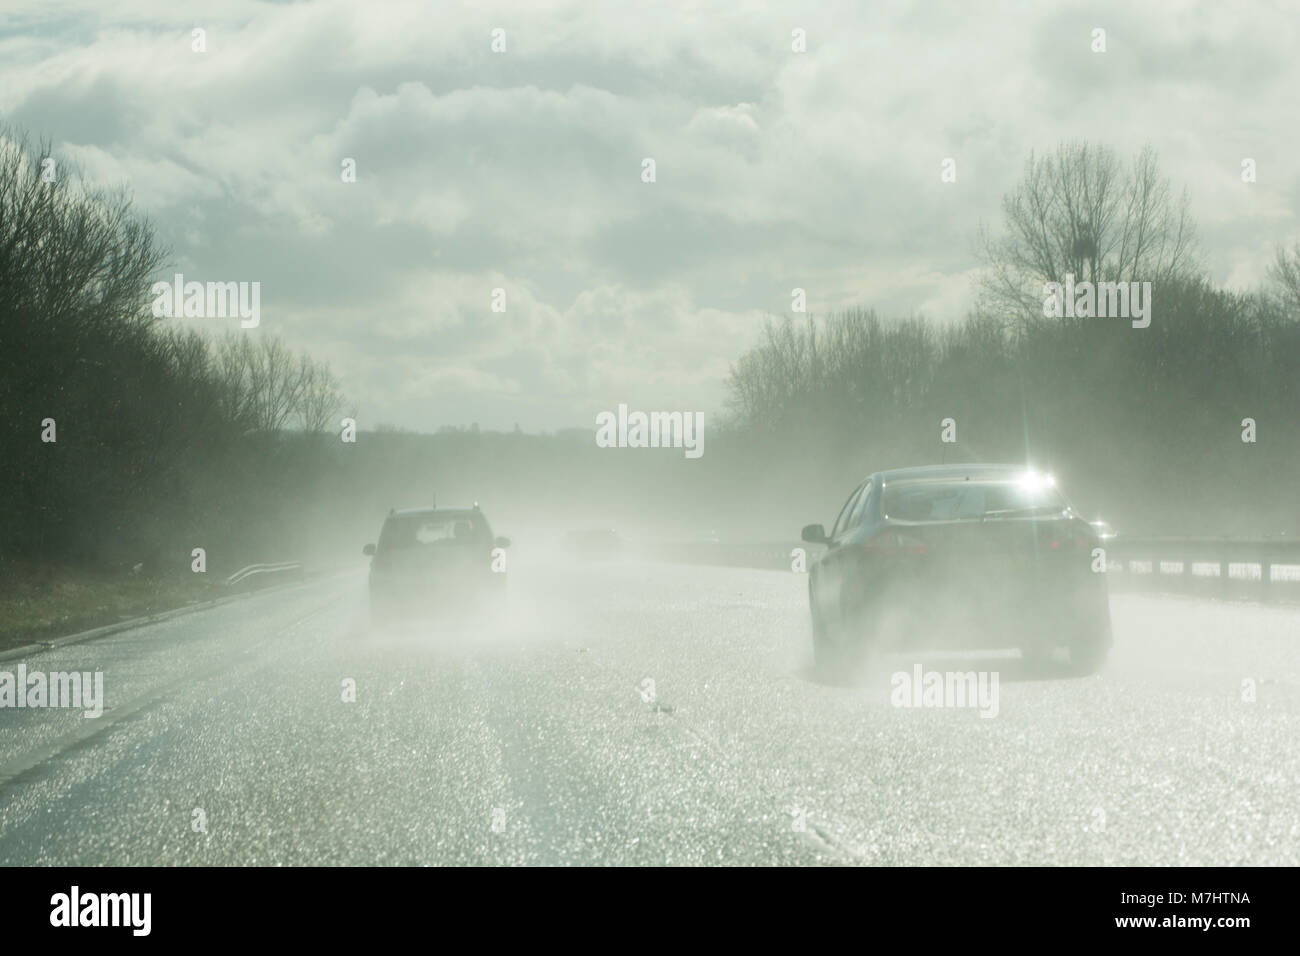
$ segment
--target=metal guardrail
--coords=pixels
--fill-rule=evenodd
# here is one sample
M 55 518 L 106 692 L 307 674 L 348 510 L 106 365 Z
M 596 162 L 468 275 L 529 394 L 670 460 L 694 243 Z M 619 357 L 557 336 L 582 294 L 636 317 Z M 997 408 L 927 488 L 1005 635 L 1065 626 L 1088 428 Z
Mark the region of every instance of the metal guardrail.
M 1113 583 L 1133 583 L 1139 580 L 1148 585 L 1204 588 L 1214 584 L 1229 586 L 1300 587 L 1300 540 L 1289 537 L 1238 539 L 1229 538 L 1121 537 L 1100 543 L 1106 554 L 1106 570 Z M 698 541 L 646 544 L 642 549 L 643 555 L 654 560 L 792 571 L 795 549 L 803 548 L 809 565 L 821 551 L 821 546 L 792 541 L 740 542 Z M 1283 574 L 1276 573 L 1283 566 L 1289 570 Z
M 236 587 L 243 585 L 250 587 L 257 587 L 272 583 L 276 580 L 299 578 L 302 576 L 303 568 L 302 564 L 297 562 L 284 562 L 276 564 L 258 564 L 245 567 L 231 575 L 225 582 L 228 587 Z
M 1223 538 L 1131 538 L 1123 537 L 1103 544 L 1107 552 L 1107 569 L 1113 581 L 1142 579 L 1146 584 L 1183 588 L 1202 588 L 1214 584 L 1224 588 L 1257 587 L 1267 592 L 1278 586 L 1285 588 L 1300 584 L 1300 542 L 1291 537 L 1243 539 Z
M 1274 565 L 1300 565 L 1300 541 L 1290 537 L 1250 539 L 1215 538 L 1138 538 L 1120 537 L 1102 545 L 1120 561 L 1140 560 L 1183 563 L 1188 574 L 1192 564 L 1218 564 L 1222 576 L 1227 576 L 1229 566 L 1233 564 L 1259 565 L 1263 580 L 1269 579 L 1268 570 Z

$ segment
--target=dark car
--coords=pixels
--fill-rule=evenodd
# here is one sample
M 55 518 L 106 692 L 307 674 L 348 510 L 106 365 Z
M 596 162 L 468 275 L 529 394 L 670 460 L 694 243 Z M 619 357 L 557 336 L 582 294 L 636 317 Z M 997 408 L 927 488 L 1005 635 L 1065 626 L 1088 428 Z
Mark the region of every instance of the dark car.
M 1100 542 L 1105 546 L 1107 542 L 1113 541 L 1117 538 L 1117 534 L 1113 527 L 1106 521 L 1098 519 L 1090 522 Z
M 809 589 L 815 657 L 820 667 L 838 668 L 858 661 L 870 648 L 964 648 L 1018 647 L 1027 658 L 1042 659 L 1064 647 L 1075 672 L 1092 673 L 1102 665 L 1112 642 L 1106 576 L 1098 572 L 1093 552 L 1099 545 L 1096 530 L 1077 513 L 1050 477 L 1016 465 L 946 465 L 886 471 L 871 475 L 849 495 L 829 535 L 820 524 L 803 528 L 803 540 L 827 545 L 810 570 Z
M 506 579 L 503 556 L 496 551 L 510 546 L 509 538 L 495 537 L 486 518 L 476 504 L 473 508 L 435 507 L 391 511 L 384 523 L 377 545 L 367 544 L 362 552 L 372 556 L 369 583 L 372 616 L 383 621 L 403 612 L 430 612 L 464 606 L 503 593 Z

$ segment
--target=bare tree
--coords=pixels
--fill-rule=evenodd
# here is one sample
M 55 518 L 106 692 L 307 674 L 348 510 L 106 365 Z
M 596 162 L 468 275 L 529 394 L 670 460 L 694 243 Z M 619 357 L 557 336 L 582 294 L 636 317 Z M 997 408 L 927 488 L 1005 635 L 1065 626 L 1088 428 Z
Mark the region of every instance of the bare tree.
M 1274 262 L 1269 271 L 1269 276 L 1278 288 L 1283 307 L 1296 316 L 1300 316 L 1300 241 L 1297 241 L 1290 250 L 1282 247 L 1277 248 Z
M 54 157 L 49 143 L 30 144 L 24 137 L 0 126 L 0 446 L 6 450 L 5 468 L 0 469 L 0 551 L 68 551 L 85 543 L 88 528 L 124 500 L 123 486 L 144 473 L 152 457 L 162 410 L 175 404 L 157 403 L 143 407 L 128 385 L 143 374 L 162 371 L 152 364 L 148 280 L 164 259 L 147 224 L 133 216 L 127 195 L 96 190 L 84 183 L 75 168 Z M 77 430 L 80 441 L 62 446 L 64 454 L 57 458 L 29 440 L 32 424 L 48 419 Z
M 296 354 L 276 337 L 262 337 L 255 340 L 239 333 L 232 333 L 217 342 L 213 362 L 215 376 L 221 384 L 220 393 L 224 416 L 237 423 L 242 432 L 277 432 L 293 424 L 310 433 L 322 433 L 343 403 L 338 382 L 327 364 L 314 361 L 305 354 Z
M 1021 182 L 1003 201 L 1005 232 L 996 238 L 982 228 L 979 248 L 987 267 L 981 283 L 982 305 L 987 312 L 1012 314 L 1022 318 L 1040 314 L 1044 282 L 1063 282 L 1069 273 L 1078 281 L 1157 282 L 1191 275 L 1195 271 L 1194 228 L 1186 190 L 1175 199 L 1167 179 L 1161 176 L 1155 152 L 1145 147 L 1126 170 L 1108 147 L 1079 142 L 1060 145 L 1054 153 L 1044 156 L 1029 155 Z
M 302 429 L 309 434 L 321 434 L 327 430 L 343 405 L 343 401 L 338 382 L 327 363 L 314 361 L 304 355 L 302 359 L 304 383 L 299 402 L 298 421 Z
M 294 413 L 304 385 L 301 364 L 295 361 L 295 355 L 277 338 L 268 336 L 255 339 L 232 332 L 217 343 L 216 363 L 223 386 L 224 400 L 227 404 L 227 414 L 247 432 L 274 432 L 284 428 Z

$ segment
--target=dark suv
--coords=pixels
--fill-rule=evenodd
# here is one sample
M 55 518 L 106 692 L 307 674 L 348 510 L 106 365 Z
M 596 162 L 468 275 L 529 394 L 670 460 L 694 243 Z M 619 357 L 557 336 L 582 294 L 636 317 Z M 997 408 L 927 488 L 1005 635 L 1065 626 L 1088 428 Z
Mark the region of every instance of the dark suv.
M 377 545 L 367 544 L 362 553 L 372 556 L 369 583 L 372 616 L 383 621 L 403 612 L 434 611 L 461 606 L 504 593 L 506 575 L 503 550 L 511 544 L 508 538 L 494 536 L 485 516 L 476 505 L 471 508 L 438 507 L 391 511 L 384 523 Z

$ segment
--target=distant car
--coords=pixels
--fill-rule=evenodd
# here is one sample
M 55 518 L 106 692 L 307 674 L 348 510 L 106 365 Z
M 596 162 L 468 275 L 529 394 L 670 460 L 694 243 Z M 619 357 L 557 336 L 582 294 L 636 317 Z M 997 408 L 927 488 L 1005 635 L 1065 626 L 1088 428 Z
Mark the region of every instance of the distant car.
M 569 553 L 581 561 L 591 561 L 612 560 L 623 556 L 626 542 L 614 529 L 583 529 L 568 532 L 564 538 L 564 546 Z
M 1117 538 L 1117 534 L 1113 528 L 1108 522 L 1101 520 L 1095 520 L 1088 523 L 1094 530 L 1100 542 L 1105 543 Z
M 508 538 L 495 537 L 486 518 L 476 504 L 473 508 L 440 507 L 393 510 L 382 526 L 378 543 L 366 545 L 362 553 L 372 556 L 369 580 L 371 612 L 376 619 L 385 620 L 404 612 L 429 612 L 458 607 L 504 593 L 506 575 L 502 561 L 494 559 L 494 551 L 510 546 Z
M 850 494 L 829 534 L 818 524 L 803 528 L 803 541 L 827 545 L 810 569 L 809 590 L 815 658 L 821 667 L 837 668 L 857 662 L 870 649 L 887 641 L 891 647 L 1018 647 L 1026 657 L 1043 658 L 1059 648 L 1066 648 L 1073 671 L 1090 674 L 1102 665 L 1112 643 L 1106 576 L 1095 572 L 1092 551 L 1100 543 L 1095 529 L 1077 514 L 1050 477 L 1015 465 L 946 465 L 885 471 L 871 475 Z

